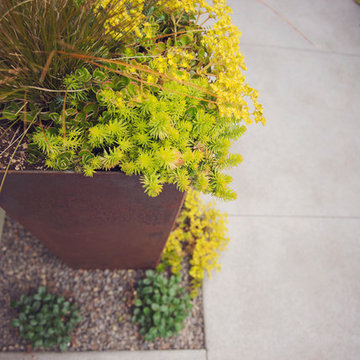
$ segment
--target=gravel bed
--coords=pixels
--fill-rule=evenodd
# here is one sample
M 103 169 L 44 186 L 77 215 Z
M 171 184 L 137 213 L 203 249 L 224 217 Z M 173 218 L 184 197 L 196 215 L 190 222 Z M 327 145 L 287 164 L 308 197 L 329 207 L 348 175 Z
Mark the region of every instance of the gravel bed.
M 9 305 L 10 299 L 17 299 L 21 294 L 36 290 L 41 284 L 49 290 L 78 303 L 83 319 L 72 335 L 72 342 L 68 350 L 73 351 L 134 350 L 167 349 L 204 349 L 204 326 L 202 296 L 201 289 L 197 298 L 193 299 L 193 308 L 184 328 L 177 336 L 152 342 L 146 342 L 138 332 L 138 327 L 130 322 L 136 284 L 145 272 L 137 270 L 90 270 L 73 270 L 64 264 L 19 224 L 10 218 L 6 216 L 0 247 L 0 351 L 31 351 L 31 347 L 20 338 L 16 329 L 12 328 L 9 322 L 17 314 Z M 189 277 L 184 270 L 183 279 L 184 286 L 189 286 Z M 54 347 L 53 351 L 60 351 Z

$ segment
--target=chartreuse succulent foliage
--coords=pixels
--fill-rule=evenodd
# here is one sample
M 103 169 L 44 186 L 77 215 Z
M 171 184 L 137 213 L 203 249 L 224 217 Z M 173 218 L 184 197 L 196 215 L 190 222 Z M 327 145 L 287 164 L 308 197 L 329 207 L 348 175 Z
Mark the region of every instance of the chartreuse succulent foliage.
M 140 334 L 144 335 L 145 340 L 152 341 L 159 337 L 170 337 L 179 332 L 184 326 L 184 321 L 192 307 L 189 295 L 184 293 L 184 289 L 180 285 L 181 280 L 180 276 L 172 276 L 168 278 L 151 270 L 147 270 L 145 279 L 139 281 L 137 291 L 137 296 L 134 302 L 135 307 L 132 322 L 140 324 Z
M 205 204 L 197 191 L 190 190 L 187 195 L 181 212 L 176 221 L 175 227 L 170 235 L 163 252 L 160 265 L 158 267 L 158 271 L 163 271 L 168 268 L 175 274 L 179 274 L 185 257 L 189 257 L 190 267 L 189 273 L 192 279 L 191 296 L 194 297 L 198 294 L 198 290 L 201 285 L 206 272 L 211 279 L 211 272 L 213 269 L 220 270 L 220 265 L 218 259 L 221 251 L 225 250 L 229 240 L 227 233 L 227 213 L 222 213 L 216 209 L 213 203 Z
M 32 295 L 22 295 L 18 301 L 12 301 L 11 304 L 18 312 L 18 317 L 12 320 L 12 326 L 18 328 L 21 337 L 31 342 L 34 347 L 39 347 L 50 348 L 58 344 L 61 350 L 66 350 L 70 341 L 70 334 L 74 329 L 76 325 L 81 319 L 76 304 L 72 304 L 63 297 L 47 292 L 45 287 L 39 287 L 38 291 Z
M 218 111 L 208 103 L 199 99 L 205 95 L 196 88 L 173 81 L 164 81 L 161 89 L 130 83 L 126 77 L 97 69 L 91 73 L 84 67 L 64 80 L 69 89 L 87 89 L 82 91 L 67 94 L 67 108 L 62 112 L 49 114 L 54 122 L 52 127 L 46 130 L 39 128 L 32 136 L 33 143 L 46 155 L 46 165 L 57 170 L 72 170 L 83 171 L 85 175 L 92 176 L 95 170 L 109 170 L 116 167 L 122 170 L 126 175 L 140 174 L 145 190 L 149 196 L 157 196 L 161 191 L 164 183 L 174 183 L 180 191 L 188 190 L 191 184 L 200 190 L 211 193 L 225 199 L 234 198 L 234 193 L 226 186 L 231 180 L 230 176 L 223 174 L 222 169 L 236 165 L 241 161 L 241 157 L 235 154 L 229 154 L 230 140 L 238 138 L 244 131 L 243 127 L 218 116 Z M 203 78 L 191 79 L 191 85 L 206 86 Z

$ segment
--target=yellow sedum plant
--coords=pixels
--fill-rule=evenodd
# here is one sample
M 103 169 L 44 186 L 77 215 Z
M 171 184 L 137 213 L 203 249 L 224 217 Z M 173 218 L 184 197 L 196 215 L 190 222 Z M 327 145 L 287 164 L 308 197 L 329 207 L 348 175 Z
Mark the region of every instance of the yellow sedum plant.
M 99 0 L 96 6 L 96 12 L 107 11 L 114 15 L 106 22 L 105 27 L 109 34 L 116 40 L 120 39 L 130 30 L 140 37 L 142 36 L 140 29 L 141 25 L 144 21 L 145 17 L 143 13 L 145 0 L 118 0 L 115 6 L 113 4 L 115 0 Z M 131 24 L 131 28 L 124 28 L 120 26 L 125 23 Z
M 249 86 L 245 81 L 245 77 L 242 71 L 246 70 L 244 58 L 240 50 L 240 39 L 241 33 L 231 20 L 232 9 L 226 4 L 226 0 L 213 0 L 210 5 L 206 0 L 161 0 L 156 3 L 157 12 L 154 10 L 153 17 L 148 21 L 144 21 L 144 0 L 119 0 L 119 9 L 126 3 L 130 4 L 120 14 L 109 21 L 110 32 L 115 39 L 122 35 L 125 29 L 117 30 L 116 24 L 132 17 L 133 32 L 135 37 L 135 43 L 145 46 L 152 44 L 157 40 L 163 38 L 157 18 L 159 14 L 167 16 L 172 19 L 175 37 L 180 40 L 189 35 L 190 42 L 194 41 L 193 35 L 200 32 L 202 35 L 200 52 L 207 54 L 208 63 L 201 65 L 199 61 L 195 66 L 197 70 L 197 75 L 208 79 L 212 91 L 215 96 L 220 116 L 243 121 L 249 126 L 254 120 L 265 125 L 266 120 L 263 114 L 263 107 L 258 101 L 258 91 Z M 191 46 L 186 43 L 180 46 L 174 44 L 162 52 L 157 48 L 156 54 L 149 52 L 148 56 L 153 58 L 150 67 L 160 73 L 165 73 L 174 77 L 181 81 L 190 81 L 190 70 L 196 62 L 199 58 L 199 48 Z M 193 20 L 184 29 L 180 25 L 184 14 L 191 16 Z M 160 79 L 148 74 L 146 80 L 150 83 L 156 83 Z M 100 4 L 105 7 L 111 0 L 100 0 Z M 204 24 L 209 20 L 213 20 L 212 25 L 205 28 Z M 249 103 L 253 109 L 251 113 Z
M 180 273 L 184 257 L 189 256 L 190 268 L 189 273 L 192 279 L 191 297 L 197 296 L 200 285 L 206 272 L 211 279 L 211 272 L 213 269 L 220 270 L 220 265 L 218 259 L 221 251 L 225 250 L 229 240 L 227 233 L 227 214 L 220 213 L 215 207 L 213 203 L 205 204 L 200 197 L 200 193 L 194 190 L 189 190 L 185 200 L 183 208 L 177 220 L 175 227 L 170 236 L 162 255 L 161 263 L 158 269 L 162 270 L 168 266 L 174 274 Z

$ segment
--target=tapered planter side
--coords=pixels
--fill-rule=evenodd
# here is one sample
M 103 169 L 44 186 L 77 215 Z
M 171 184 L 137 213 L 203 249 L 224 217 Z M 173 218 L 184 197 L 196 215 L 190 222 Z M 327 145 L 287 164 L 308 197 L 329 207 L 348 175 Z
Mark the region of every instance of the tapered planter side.
M 10 171 L 7 175 L 3 189 L 0 195 L 0 206 L 42 242 L 45 246 L 66 263 L 74 268 L 93 269 L 137 269 L 154 268 L 158 262 L 184 198 L 184 193 L 179 192 L 173 185 L 165 185 L 159 197 L 151 198 L 145 195 L 138 176 L 128 176 L 119 172 L 99 172 L 91 178 L 71 172 L 25 171 Z M 0 172 L 1 178 L 5 172 Z

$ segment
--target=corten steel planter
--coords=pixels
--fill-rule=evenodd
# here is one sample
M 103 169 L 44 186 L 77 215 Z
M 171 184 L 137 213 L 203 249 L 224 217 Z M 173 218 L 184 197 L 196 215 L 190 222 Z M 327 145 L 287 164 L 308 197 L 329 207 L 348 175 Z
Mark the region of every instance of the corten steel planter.
M 0 196 L 0 206 L 35 236 L 44 243 L 46 247 L 66 263 L 74 268 L 91 269 L 137 269 L 154 268 L 158 263 L 165 244 L 184 199 L 184 193 L 180 192 L 172 185 L 165 185 L 162 192 L 158 197 L 150 198 L 144 192 L 138 176 L 128 176 L 119 172 L 98 172 L 92 178 L 71 172 L 33 171 L 10 171 L 6 177 L 4 186 Z M 1 171 L 0 178 L 5 173 Z

